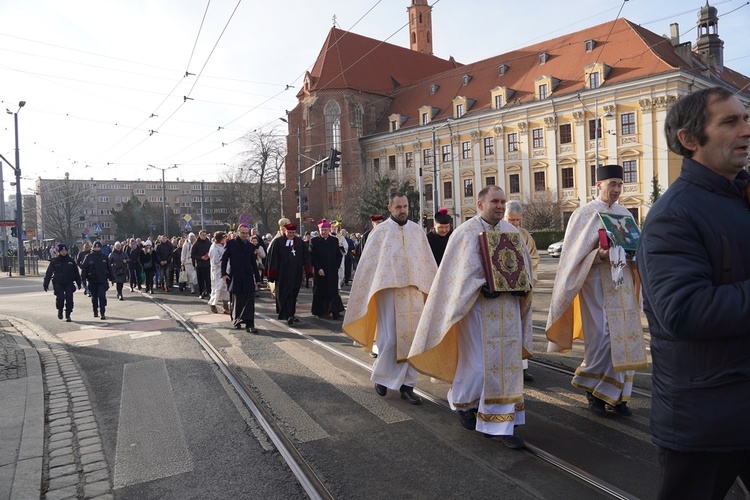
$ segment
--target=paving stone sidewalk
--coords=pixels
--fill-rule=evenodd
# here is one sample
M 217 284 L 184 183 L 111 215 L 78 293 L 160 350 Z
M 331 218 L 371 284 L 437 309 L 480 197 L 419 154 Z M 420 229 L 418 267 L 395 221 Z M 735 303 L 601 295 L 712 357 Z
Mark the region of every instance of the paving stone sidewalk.
M 86 499 L 114 499 L 109 465 L 103 451 L 101 438 L 87 389 L 81 377 L 78 367 L 62 342 L 39 326 L 21 319 L 11 318 L 11 322 L 38 352 L 44 379 L 44 438 L 41 483 L 41 498 L 48 500 L 59 500 L 71 498 Z

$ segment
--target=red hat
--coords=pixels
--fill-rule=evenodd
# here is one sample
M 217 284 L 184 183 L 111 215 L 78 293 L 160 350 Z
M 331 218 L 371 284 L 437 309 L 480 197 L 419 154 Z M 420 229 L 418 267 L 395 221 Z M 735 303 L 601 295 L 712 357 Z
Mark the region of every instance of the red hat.
M 331 228 L 331 224 L 324 218 L 325 219 L 321 219 L 318 223 L 318 227 L 321 228 Z
M 384 220 L 384 216 L 380 214 L 377 214 L 370 216 L 370 221 L 375 222 L 382 221 Z
M 291 223 L 284 225 L 284 227 L 287 230 L 292 231 L 296 231 L 297 229 L 297 225 L 293 223 Z

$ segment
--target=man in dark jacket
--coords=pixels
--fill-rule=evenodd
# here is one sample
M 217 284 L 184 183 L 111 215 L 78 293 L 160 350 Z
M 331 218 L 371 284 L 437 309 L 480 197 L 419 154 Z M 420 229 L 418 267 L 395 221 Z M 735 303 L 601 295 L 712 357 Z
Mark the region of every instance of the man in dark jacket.
M 173 254 L 175 247 L 168 238 L 167 235 L 161 235 L 161 241 L 157 245 L 155 252 L 160 266 L 160 282 L 157 286 L 164 291 L 169 292 L 172 285 L 172 264 Z
M 193 245 L 191 252 L 191 257 L 196 271 L 200 297 L 203 298 L 208 298 L 211 292 L 210 277 L 210 260 L 208 254 L 212 242 L 208 238 L 205 230 L 201 230 L 198 238 Z
M 58 313 L 58 318 L 63 320 L 63 309 L 65 309 L 65 321 L 71 322 L 71 313 L 74 307 L 73 296 L 76 285 L 80 291 L 81 285 L 81 279 L 78 267 L 75 261 L 68 254 L 67 246 L 63 243 L 58 245 L 58 256 L 51 261 L 46 272 L 43 284 L 44 291 L 47 292 L 51 279 L 53 284 L 53 288 L 56 298 L 56 306 Z
M 91 252 L 91 245 L 87 242 L 83 245 L 83 249 L 76 258 L 76 263 L 79 269 L 82 270 L 84 260 Z M 84 289 L 84 295 L 89 295 L 88 287 L 85 275 L 82 275 L 82 285 Z
M 228 290 L 232 298 L 232 306 L 231 315 L 235 328 L 240 329 L 241 323 L 245 323 L 247 332 L 257 333 L 254 323 L 255 297 L 255 291 L 260 278 L 256 262 L 256 253 L 257 247 L 250 242 L 249 238 L 250 230 L 247 224 L 240 224 L 238 228 L 238 237 L 227 241 L 222 259 L 221 270 L 222 279 L 227 282 Z
M 99 317 L 99 310 L 101 313 L 101 320 L 106 320 L 105 310 L 107 304 L 106 293 L 109 287 L 109 282 L 114 282 L 115 279 L 110 266 L 108 257 L 101 250 L 102 247 L 100 241 L 95 241 L 92 246 L 92 250 L 88 257 L 84 260 L 83 265 L 82 273 L 88 283 L 90 293 L 92 301 L 93 311 L 94 317 Z
M 285 224 L 285 241 L 280 241 L 272 247 L 273 252 L 267 255 L 267 273 L 269 282 L 276 282 L 275 296 L 278 319 L 287 321 L 289 325 L 299 321 L 295 316 L 297 299 L 301 286 L 303 271 L 312 276 L 312 268 L 306 245 L 301 238 L 296 235 L 297 227 L 295 223 Z
M 637 253 L 637 262 L 643 286 L 644 310 L 649 323 L 653 366 L 651 428 L 662 468 L 659 498 L 723 498 L 737 476 L 750 486 L 750 397 L 750 258 L 750 223 L 748 199 L 750 176 L 743 168 L 747 165 L 750 142 L 750 126 L 746 109 L 740 100 L 725 88 L 707 88 L 682 97 L 668 112 L 665 129 L 669 150 L 684 157 L 680 175 L 648 213 Z

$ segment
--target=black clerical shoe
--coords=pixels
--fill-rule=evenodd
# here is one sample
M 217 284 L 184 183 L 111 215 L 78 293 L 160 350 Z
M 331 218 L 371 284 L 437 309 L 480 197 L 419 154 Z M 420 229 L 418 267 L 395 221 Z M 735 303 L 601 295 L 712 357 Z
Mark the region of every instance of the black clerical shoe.
M 258 329 L 252 326 L 246 326 L 246 332 L 256 334 L 258 333 Z
M 333 313 L 333 317 L 332 315 L 333 320 L 340 320 L 342 317 L 340 313 Z
M 295 321 L 295 317 L 294 316 L 290 316 L 287 320 L 288 325 L 292 325 Z
M 470 409 L 468 410 L 458 410 L 458 413 L 461 425 L 468 430 L 476 430 L 476 419 L 477 409 Z
M 413 392 L 413 387 L 405 386 L 407 385 L 402 385 L 400 389 L 401 398 L 413 405 L 418 405 L 422 404 L 422 399 Z
M 594 396 L 590 393 L 587 393 L 588 405 L 592 412 L 598 415 L 603 416 L 607 416 L 606 404 L 604 401 Z
M 523 372 L 523 380 L 527 382 L 533 382 L 535 378 L 534 375 L 529 372 L 528 373 L 528 369 L 524 369 Z
M 517 436 L 513 435 L 502 435 L 504 436 L 499 436 L 499 440 L 507 447 L 513 449 L 520 449 L 525 447 L 525 443 L 523 439 Z
M 240 323 L 236 323 L 235 325 L 234 323 L 234 328 L 239 330 L 240 329 L 242 328 L 242 324 Z
M 627 402 L 625 402 L 612 406 L 612 408 L 615 414 L 622 416 L 631 416 L 633 413 L 631 409 L 627 406 Z
M 382 396 L 386 396 L 388 390 L 386 386 L 379 384 L 375 383 L 375 389 L 378 395 Z

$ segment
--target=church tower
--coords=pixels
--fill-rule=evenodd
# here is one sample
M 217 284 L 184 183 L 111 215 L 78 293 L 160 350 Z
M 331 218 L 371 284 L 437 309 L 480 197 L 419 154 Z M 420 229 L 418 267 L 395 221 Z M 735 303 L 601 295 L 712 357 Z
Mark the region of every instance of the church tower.
M 715 68 L 719 72 L 723 71 L 723 48 L 724 42 L 719 38 L 718 29 L 718 12 L 716 8 L 709 5 L 708 0 L 705 6 L 699 11 L 697 25 L 698 35 L 696 47 L 696 52 L 698 52 L 707 66 Z
M 410 49 L 415 51 L 432 55 L 433 54 L 431 13 L 432 7 L 428 5 L 427 0 L 412 0 L 412 5 L 408 7 L 409 23 Z

